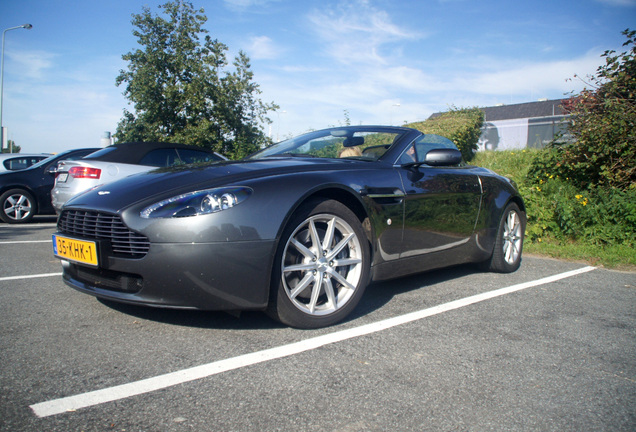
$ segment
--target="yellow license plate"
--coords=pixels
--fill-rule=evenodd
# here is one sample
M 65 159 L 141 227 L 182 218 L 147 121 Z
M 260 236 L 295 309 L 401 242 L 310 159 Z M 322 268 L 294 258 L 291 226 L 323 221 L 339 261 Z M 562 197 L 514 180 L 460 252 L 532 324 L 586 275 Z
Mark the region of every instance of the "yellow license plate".
M 97 244 L 93 241 L 87 241 L 70 238 L 57 235 L 52 235 L 54 256 L 72 261 L 94 266 L 98 266 Z

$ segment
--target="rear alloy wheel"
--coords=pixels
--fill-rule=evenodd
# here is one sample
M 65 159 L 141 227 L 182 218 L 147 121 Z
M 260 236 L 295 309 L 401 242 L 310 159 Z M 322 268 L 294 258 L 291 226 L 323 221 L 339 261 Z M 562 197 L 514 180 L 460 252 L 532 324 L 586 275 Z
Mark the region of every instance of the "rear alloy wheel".
M 509 203 L 503 213 L 496 239 L 493 254 L 490 261 L 489 270 L 503 273 L 515 272 L 520 267 L 526 221 L 525 213 L 521 212 L 517 204 L 513 203 Z
M 270 306 L 269 313 L 284 324 L 300 328 L 317 328 L 331 325 L 345 318 L 355 307 L 359 301 L 368 282 L 369 270 L 369 258 L 368 245 L 360 221 L 349 209 L 338 201 L 314 201 L 302 207 L 293 218 L 283 236 L 277 257 L 274 279 L 273 296 Z
M 26 223 L 32 219 L 36 211 L 36 205 L 33 196 L 27 191 L 20 189 L 13 189 L 6 192 L 0 197 L 0 201 L 2 204 L 2 212 L 0 213 L 0 217 L 4 222 L 13 224 L 22 223 Z

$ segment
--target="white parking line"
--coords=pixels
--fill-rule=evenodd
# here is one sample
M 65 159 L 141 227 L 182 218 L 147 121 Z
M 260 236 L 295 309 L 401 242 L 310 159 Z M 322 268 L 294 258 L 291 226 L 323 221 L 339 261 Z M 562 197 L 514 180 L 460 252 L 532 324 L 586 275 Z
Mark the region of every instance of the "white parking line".
M 30 407 L 38 417 L 45 417 L 122 399 L 154 391 L 252 365 L 281 358 L 308 351 L 334 343 L 370 334 L 435 315 L 536 286 L 542 285 L 591 271 L 596 268 L 588 266 L 580 269 L 468 297 L 419 311 L 350 329 L 340 331 L 269 349 L 214 362 L 134 382 L 31 405 Z
M 0 281 L 17 280 L 25 279 L 38 278 L 61 276 L 63 272 L 59 272 L 57 273 L 38 274 L 34 275 L 24 275 L 16 276 L 4 277 L 0 277 Z
M 25 228 L 46 227 L 51 227 L 56 226 L 56 222 L 42 222 L 44 223 L 23 224 L 4 224 L 0 225 L 0 228 Z
M 0 245 L 9 244 L 18 244 L 37 243 L 52 243 L 52 240 L 50 239 L 46 240 L 42 240 L 22 241 L 16 241 L 4 242 L 0 242 Z

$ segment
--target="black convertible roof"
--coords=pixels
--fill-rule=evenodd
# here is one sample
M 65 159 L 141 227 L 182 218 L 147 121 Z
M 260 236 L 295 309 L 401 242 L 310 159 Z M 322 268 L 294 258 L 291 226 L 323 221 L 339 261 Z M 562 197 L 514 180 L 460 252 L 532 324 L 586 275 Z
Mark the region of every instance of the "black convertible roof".
M 202 147 L 175 143 L 153 142 L 131 142 L 129 143 L 120 143 L 108 146 L 96 153 L 94 158 L 90 155 L 84 158 L 108 162 L 134 164 L 139 162 L 145 155 L 154 150 L 158 149 L 167 148 L 186 149 L 199 151 L 209 153 L 215 153 Z

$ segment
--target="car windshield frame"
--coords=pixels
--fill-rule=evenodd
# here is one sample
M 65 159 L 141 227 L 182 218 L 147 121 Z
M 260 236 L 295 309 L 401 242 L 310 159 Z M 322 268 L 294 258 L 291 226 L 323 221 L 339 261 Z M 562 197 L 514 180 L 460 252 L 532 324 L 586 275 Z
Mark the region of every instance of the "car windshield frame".
M 249 160 L 256 160 L 274 157 L 299 157 L 333 159 L 339 158 L 352 159 L 370 162 L 382 160 L 384 156 L 392 146 L 401 141 L 402 137 L 411 132 L 408 128 L 373 126 L 366 127 L 362 126 L 347 126 L 338 128 L 325 129 L 311 132 L 277 143 L 245 158 Z

